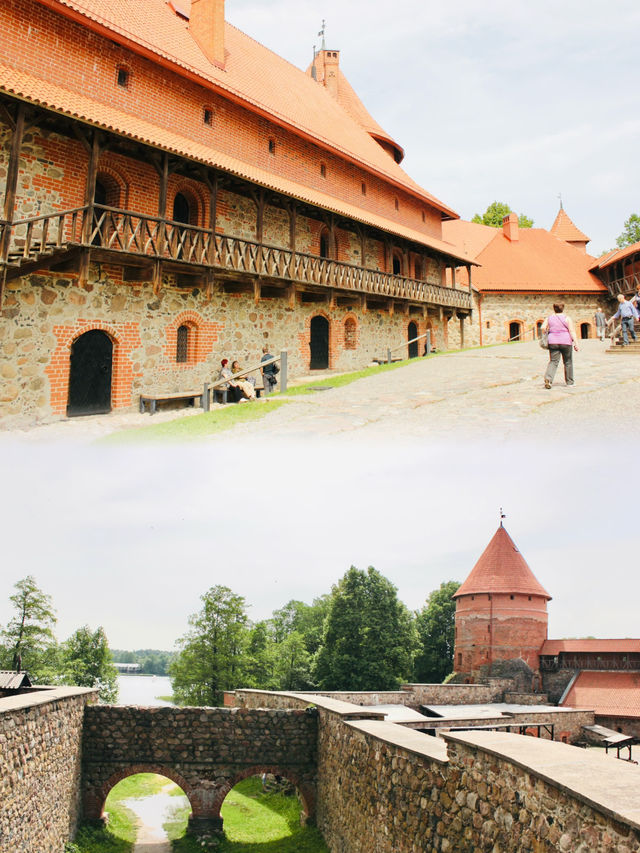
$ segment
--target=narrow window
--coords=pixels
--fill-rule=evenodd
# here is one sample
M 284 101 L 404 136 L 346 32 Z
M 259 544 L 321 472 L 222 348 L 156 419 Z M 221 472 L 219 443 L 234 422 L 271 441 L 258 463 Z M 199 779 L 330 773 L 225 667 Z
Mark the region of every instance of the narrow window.
M 514 596 L 512 593 L 510 596 L 511 601 L 512 600 L 514 600 Z
M 213 122 L 213 111 L 209 108 L 205 107 L 203 111 L 203 121 L 207 126 L 212 126 Z
M 395 210 L 398 211 L 399 209 L 399 202 L 398 198 L 395 198 L 394 201 Z
M 118 67 L 117 72 L 117 85 L 123 88 L 127 88 L 129 81 L 129 72 L 126 68 L 122 67 Z
M 275 154 L 276 146 L 275 140 L 271 139 L 270 138 L 268 145 L 268 149 L 270 154 Z
M 426 215 L 424 209 L 422 212 L 422 222 L 425 223 L 426 221 Z
M 458 665 L 461 666 L 462 664 L 462 653 L 458 653 Z
M 365 182 L 362 182 L 361 185 L 361 191 L 362 195 L 366 195 L 367 191 L 367 188 Z
M 188 360 L 188 344 L 189 330 L 187 325 L 181 325 L 177 330 L 176 359 L 176 363 L 186 363 Z
M 326 165 L 323 163 L 321 163 L 320 167 L 320 171 L 321 175 L 323 178 L 326 177 Z

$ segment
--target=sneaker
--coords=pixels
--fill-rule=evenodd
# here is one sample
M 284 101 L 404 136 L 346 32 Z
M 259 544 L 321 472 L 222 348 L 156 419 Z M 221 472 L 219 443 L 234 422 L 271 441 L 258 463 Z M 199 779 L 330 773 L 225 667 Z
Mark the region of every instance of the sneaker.
M 545 377 L 544 380 L 544 385 L 545 389 L 550 389 L 551 387 L 551 382 L 549 379 Z

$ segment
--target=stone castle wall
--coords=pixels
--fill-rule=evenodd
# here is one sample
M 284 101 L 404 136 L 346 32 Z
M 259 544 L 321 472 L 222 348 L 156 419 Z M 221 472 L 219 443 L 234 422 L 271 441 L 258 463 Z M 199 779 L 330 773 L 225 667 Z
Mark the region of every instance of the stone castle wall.
M 191 804 L 194 824 L 200 821 L 214 823 L 219 820 L 219 809 L 229 790 L 243 778 L 263 772 L 279 773 L 292 781 L 300 789 L 306 810 L 312 814 L 315 803 L 315 779 L 317 732 L 317 714 L 312 710 L 275 710 L 259 711 L 236 708 L 157 708 L 121 707 L 101 705 L 87 708 L 84 727 L 83 764 L 84 817 L 100 818 L 108 791 L 121 779 L 136 772 L 155 772 L 172 779 L 183 789 Z
M 81 745 L 85 704 L 95 697 L 95 692 L 79 688 L 52 688 L 25 695 L 0 698 L 0 853 L 59 853 L 74 833 L 80 816 Z

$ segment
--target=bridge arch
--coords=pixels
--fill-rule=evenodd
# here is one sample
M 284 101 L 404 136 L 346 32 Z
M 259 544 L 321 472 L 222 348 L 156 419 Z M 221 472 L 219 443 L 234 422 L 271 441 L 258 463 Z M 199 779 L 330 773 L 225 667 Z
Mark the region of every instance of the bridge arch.
M 314 824 L 316 805 L 314 787 L 308 784 L 289 768 L 284 768 L 277 766 L 258 765 L 245 768 L 231 776 L 219 787 L 213 802 L 213 818 L 219 820 L 222 828 L 221 809 L 225 799 L 232 789 L 240 782 L 247 778 L 254 776 L 260 776 L 264 773 L 272 774 L 283 778 L 292 783 L 296 787 L 302 807 L 301 822 L 305 824 Z
M 88 820 L 102 820 L 104 815 L 104 807 L 109 793 L 119 782 L 131 776 L 142 773 L 152 773 L 166 777 L 180 787 L 189 801 L 192 811 L 192 815 L 195 814 L 198 797 L 198 793 L 183 776 L 172 768 L 161 764 L 154 764 L 142 763 L 120 768 L 105 780 L 98 790 L 91 793 L 86 793 L 84 805 L 84 817 Z

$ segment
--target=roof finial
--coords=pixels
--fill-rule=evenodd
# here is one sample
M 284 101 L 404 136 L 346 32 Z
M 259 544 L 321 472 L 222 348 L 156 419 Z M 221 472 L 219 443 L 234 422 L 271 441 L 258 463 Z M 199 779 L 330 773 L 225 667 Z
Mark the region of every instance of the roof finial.
M 326 49 L 325 41 L 326 29 L 326 23 L 324 19 L 322 21 L 322 25 L 321 29 L 318 33 L 318 36 L 322 36 L 322 42 L 321 49 L 324 50 Z
M 504 508 L 500 507 L 500 526 L 502 529 L 503 525 L 503 519 L 507 517 L 506 516 L 503 511 L 503 509 Z
M 560 192 L 558 196 L 558 197 L 560 201 L 560 208 L 561 210 L 563 209 L 563 205 L 562 196 Z

